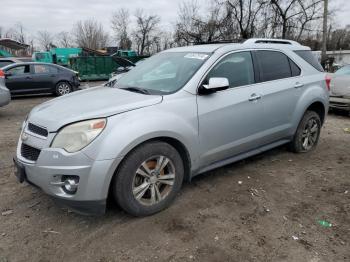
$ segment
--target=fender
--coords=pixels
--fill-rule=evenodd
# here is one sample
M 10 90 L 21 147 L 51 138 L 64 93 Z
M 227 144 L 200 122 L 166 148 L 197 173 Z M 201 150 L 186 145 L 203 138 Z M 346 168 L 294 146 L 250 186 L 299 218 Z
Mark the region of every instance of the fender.
M 308 108 L 314 103 L 318 102 L 322 104 L 324 108 L 326 114 L 328 110 L 329 99 L 329 95 L 327 89 L 326 91 L 326 87 L 319 83 L 318 85 L 312 85 L 307 87 L 300 97 L 296 106 L 296 108 L 293 114 L 292 121 L 292 127 L 290 133 L 290 137 L 293 137 L 303 116 Z

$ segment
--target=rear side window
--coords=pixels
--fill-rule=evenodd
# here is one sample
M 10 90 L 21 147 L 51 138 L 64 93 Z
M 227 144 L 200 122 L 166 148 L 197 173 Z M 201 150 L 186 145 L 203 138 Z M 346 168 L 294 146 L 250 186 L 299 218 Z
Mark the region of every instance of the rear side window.
M 286 55 L 280 52 L 276 51 L 267 51 L 263 50 L 255 52 L 255 56 L 256 56 L 260 74 L 259 73 L 260 82 L 270 81 L 274 80 L 287 78 L 292 76 L 291 67 L 290 62 L 292 62 Z
M 37 74 L 42 74 L 49 73 L 50 71 L 50 70 L 49 66 L 46 65 L 36 64 L 34 66 L 34 72 Z
M 335 72 L 335 75 L 350 75 L 350 66 L 345 66 L 339 69 Z
M 316 69 L 321 72 L 324 72 L 324 70 L 320 63 L 318 61 L 316 57 L 312 53 L 310 50 L 297 50 L 299 51 L 294 51 L 297 55 L 304 59 L 305 61 L 311 65 Z

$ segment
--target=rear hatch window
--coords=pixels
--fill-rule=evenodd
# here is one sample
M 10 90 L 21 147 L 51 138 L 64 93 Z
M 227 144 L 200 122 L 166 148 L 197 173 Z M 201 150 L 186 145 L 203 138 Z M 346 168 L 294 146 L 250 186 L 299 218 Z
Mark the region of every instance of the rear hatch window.
M 297 50 L 299 51 L 294 51 L 296 54 L 302 58 L 316 69 L 321 72 L 324 72 L 324 70 L 320 63 L 318 61 L 316 57 L 314 56 L 310 50 Z

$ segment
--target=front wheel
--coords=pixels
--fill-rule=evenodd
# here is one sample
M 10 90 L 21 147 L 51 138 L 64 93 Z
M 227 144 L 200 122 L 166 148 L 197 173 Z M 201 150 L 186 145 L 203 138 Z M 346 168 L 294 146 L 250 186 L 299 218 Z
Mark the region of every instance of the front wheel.
M 321 128 L 321 121 L 319 116 L 316 112 L 312 111 L 307 111 L 304 115 L 302 119 L 294 136 L 293 140 L 290 144 L 290 149 L 294 152 L 299 153 L 308 152 L 314 149 L 318 142 L 320 134 Z
M 113 182 L 113 195 L 119 205 L 127 212 L 135 216 L 147 216 L 158 212 L 169 206 L 176 196 L 181 187 L 184 175 L 184 167 L 183 162 L 177 150 L 167 143 L 161 142 L 151 142 L 142 145 L 131 152 L 123 161 Z
M 62 96 L 68 94 L 72 92 L 72 88 L 70 84 L 67 82 L 59 82 L 56 86 L 56 88 L 55 92 L 57 96 Z

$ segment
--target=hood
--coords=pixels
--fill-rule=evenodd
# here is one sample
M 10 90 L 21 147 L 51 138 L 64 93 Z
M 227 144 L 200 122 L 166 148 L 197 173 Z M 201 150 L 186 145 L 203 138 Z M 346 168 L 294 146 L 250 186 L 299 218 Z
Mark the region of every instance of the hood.
M 331 77 L 331 95 L 335 96 L 339 96 L 350 97 L 350 76 L 348 75 L 340 75 L 332 74 Z
M 162 102 L 162 96 L 156 95 L 146 95 L 116 88 L 98 87 L 76 92 L 46 102 L 35 107 L 31 112 L 28 118 L 30 122 L 47 128 L 50 132 L 54 132 L 64 125 L 74 122 L 84 120 L 102 117 L 106 117 L 117 114 L 153 105 Z

